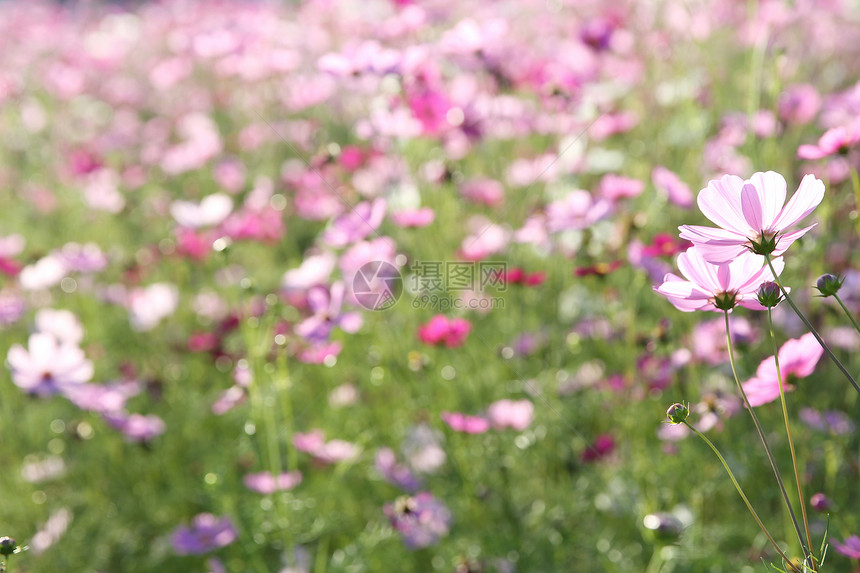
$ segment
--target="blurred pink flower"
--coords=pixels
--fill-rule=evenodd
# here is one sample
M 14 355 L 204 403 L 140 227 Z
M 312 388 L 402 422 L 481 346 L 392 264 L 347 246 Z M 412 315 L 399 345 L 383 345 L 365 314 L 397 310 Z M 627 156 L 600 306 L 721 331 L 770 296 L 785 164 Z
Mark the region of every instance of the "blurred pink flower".
M 675 173 L 662 166 L 657 166 L 652 171 L 652 182 L 658 192 L 666 196 L 670 203 L 674 204 L 683 208 L 690 208 L 693 204 L 693 196 L 689 186 L 684 183 Z
M 128 293 L 127 306 L 133 328 L 139 331 L 146 331 L 154 329 L 160 321 L 174 313 L 178 304 L 178 290 L 176 286 L 168 283 L 155 283 L 145 287 L 137 288 Z
M 401 227 L 424 227 L 433 223 L 435 217 L 435 213 L 431 207 L 424 207 L 423 208 L 403 210 L 391 213 L 391 217 L 395 224 Z
M 279 491 L 284 491 L 293 489 L 302 482 L 302 475 L 300 471 L 296 470 L 291 472 L 285 472 L 275 475 L 268 471 L 256 473 L 246 474 L 243 478 L 244 485 L 251 490 L 261 494 L 270 494 Z
M 292 441 L 297 450 L 310 454 L 316 460 L 324 464 L 331 464 L 342 461 L 351 459 L 357 456 L 360 451 L 358 447 L 351 443 L 343 440 L 336 439 L 326 442 L 322 430 L 316 429 L 306 433 L 294 433 Z
M 593 443 L 584 450 L 581 457 L 583 462 L 589 463 L 597 461 L 610 455 L 614 450 L 616 446 L 616 442 L 613 436 L 609 434 L 601 434 L 596 437 Z
M 102 414 L 104 418 L 110 426 L 124 434 L 128 441 L 139 442 L 147 442 L 164 433 L 167 428 L 163 420 L 154 414 L 147 415 L 143 415 L 135 413 L 129 414 L 123 411 L 118 412 L 107 412 Z
M 547 221 L 546 226 L 550 232 L 558 232 L 570 229 L 582 230 L 589 227 L 596 222 L 607 217 L 612 212 L 612 203 L 604 199 L 595 200 L 586 190 L 575 190 L 570 192 L 563 198 L 551 202 L 546 208 Z
M 180 226 L 191 229 L 196 229 L 202 227 L 208 227 L 217 225 L 226 219 L 233 209 L 233 201 L 227 194 L 216 193 L 206 197 L 199 203 L 182 200 L 174 201 L 170 207 L 170 213 Z
M 68 387 L 83 384 L 92 378 L 94 371 L 92 362 L 86 359 L 83 351 L 74 344 L 60 341 L 50 333 L 35 333 L 30 336 L 27 350 L 17 343 L 8 350 L 7 363 L 10 368 L 13 382 L 26 392 L 41 395 L 48 395 L 62 392 Z
M 824 351 L 811 333 L 807 333 L 798 339 L 790 339 L 779 349 L 778 354 L 780 368 L 786 392 L 794 388 L 787 384 L 788 377 L 803 378 L 811 374 Z M 761 362 L 754 377 L 743 384 L 744 389 L 752 406 L 758 406 L 771 402 L 779 397 L 779 383 L 774 358 L 771 356 Z
M 802 125 L 807 124 L 814 119 L 821 107 L 821 99 L 816 88 L 809 84 L 798 84 L 786 88 L 780 96 L 777 107 L 780 120 L 786 123 Z
M 700 249 L 704 258 L 713 263 L 723 263 L 733 259 L 742 253 L 752 250 L 756 244 L 773 242 L 775 246 L 771 253 L 775 257 L 784 253 L 791 244 L 815 225 L 796 231 L 786 233 L 786 229 L 808 216 L 822 200 L 825 190 L 823 182 L 811 175 L 806 175 L 789 202 L 785 205 L 786 183 L 783 177 L 777 173 L 770 171 L 765 173 L 755 173 L 747 182 L 737 176 L 725 175 L 719 180 L 711 180 L 708 186 L 699 193 L 698 204 L 704 215 L 721 228 L 681 225 L 681 238 L 689 240 Z
M 502 205 L 505 199 L 504 189 L 501 183 L 493 179 L 481 178 L 477 178 L 463 182 L 459 188 L 461 195 L 465 198 L 473 202 L 491 207 L 496 207 Z
M 836 551 L 845 556 L 854 559 L 860 559 L 860 537 L 853 535 L 844 540 L 844 542 L 840 542 L 833 540 L 830 542 Z
M 756 291 L 762 282 L 774 280 L 770 271 L 764 264 L 764 257 L 747 252 L 740 253 L 732 262 L 715 265 L 707 262 L 697 247 L 691 247 L 686 252 L 679 255 L 677 261 L 680 272 L 687 280 L 670 273 L 665 276 L 663 284 L 654 288 L 657 292 L 667 297 L 672 304 L 681 311 L 709 310 L 718 311 L 727 310 L 736 305 L 756 310 L 764 309 L 757 300 Z M 777 273 L 781 273 L 784 266 L 782 259 L 778 258 L 771 261 Z
M 644 183 L 640 180 L 613 174 L 607 174 L 601 179 L 598 190 L 600 196 L 607 200 L 614 201 L 624 198 L 632 198 L 641 194 L 645 187 Z
M 821 159 L 833 155 L 839 154 L 860 143 L 860 121 L 857 121 L 850 125 L 840 126 L 829 129 L 821 136 L 816 145 L 802 144 L 798 149 L 797 156 L 802 159 L 812 160 Z
M 458 347 L 463 344 L 471 329 L 471 325 L 466 319 L 460 318 L 450 319 L 443 315 L 435 315 L 427 324 L 423 325 L 419 328 L 418 335 L 419 339 L 426 344 L 437 345 L 443 344 L 450 348 Z
M 337 217 L 325 231 L 323 235 L 323 241 L 330 246 L 338 248 L 347 246 L 363 239 L 376 232 L 382 222 L 385 215 L 387 205 L 384 199 L 378 198 L 370 202 L 362 202 L 356 205 L 349 211 Z
M 342 311 L 346 288 L 342 281 L 337 281 L 328 288 L 321 286 L 312 287 L 308 292 L 308 305 L 313 314 L 304 320 L 296 326 L 295 332 L 306 339 L 313 342 L 322 342 L 327 340 L 335 327 L 341 328 L 344 332 L 351 333 L 358 331 L 363 322 L 361 314 L 353 311 L 347 312 Z
M 485 418 L 476 416 L 472 416 L 457 412 L 451 412 L 443 411 L 440 416 L 443 421 L 453 430 L 458 432 L 462 432 L 470 434 L 477 434 L 484 433 L 490 429 L 490 421 Z
M 504 399 L 493 403 L 488 407 L 487 416 L 494 429 L 500 430 L 506 428 L 510 428 L 518 431 L 522 431 L 530 425 L 533 419 L 534 407 L 531 401 L 527 400 L 519 400 L 515 401 Z

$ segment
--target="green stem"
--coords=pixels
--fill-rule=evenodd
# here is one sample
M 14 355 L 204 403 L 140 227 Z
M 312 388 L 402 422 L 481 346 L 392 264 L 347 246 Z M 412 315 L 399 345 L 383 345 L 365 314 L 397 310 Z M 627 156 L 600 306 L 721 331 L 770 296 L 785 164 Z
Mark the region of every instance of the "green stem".
M 770 255 L 765 255 L 765 259 L 770 269 L 775 281 L 782 291 L 784 298 L 820 344 L 826 353 L 852 385 L 859 394 L 860 392 L 860 386 L 829 348 L 809 321 L 796 305 L 784 287 L 771 262 Z
M 287 361 L 287 350 L 285 346 L 279 353 L 277 358 L 278 378 L 278 383 L 277 385 L 281 400 L 281 408 L 287 435 L 291 437 L 293 432 L 293 416 L 292 405 L 289 394 L 291 387 L 291 381 Z M 298 469 L 298 451 L 292 446 L 289 439 L 286 446 L 287 450 L 287 461 L 288 469 Z
M 793 571 L 797 572 L 797 569 L 781 549 L 771 535 L 755 511 L 726 461 L 719 451 L 709 439 L 686 421 L 682 422 L 703 440 L 709 446 L 719 459 L 739 494 L 758 525 L 777 552 Z
M 784 384 L 779 363 L 777 342 L 775 337 L 772 316 L 772 309 L 769 307 L 767 311 L 770 336 L 773 343 L 774 353 L 774 359 L 779 387 L 780 398 L 786 431 L 790 450 L 795 479 L 802 516 L 807 545 L 810 551 L 810 555 L 814 560 L 814 555 L 811 554 L 813 545 L 812 544 L 807 514 L 805 506 L 805 498 L 803 494 L 794 445 L 790 428 L 785 397 Z M 812 566 L 814 571 L 816 566 L 813 560 Z
M 849 311 L 841 299 L 838 294 L 834 293 L 834 297 L 842 308 L 856 330 L 860 333 L 860 325 L 855 319 Z
M 768 444 L 763 430 L 755 412 L 749 401 L 737 374 L 734 357 L 729 324 L 728 311 L 724 311 L 728 352 L 733 376 L 744 403 L 752 418 L 756 429 L 764 448 L 781 492 L 784 502 L 787 508 L 805 558 L 808 562 L 810 556 L 809 551 L 804 543 L 802 534 L 781 476 L 774 459 L 771 449 Z
M 853 192 L 855 199 L 855 209 L 860 212 L 860 177 L 855 167 L 851 165 L 850 172 Z M 859 235 L 860 233 L 860 213 L 858 213 L 858 218 L 855 227 Z

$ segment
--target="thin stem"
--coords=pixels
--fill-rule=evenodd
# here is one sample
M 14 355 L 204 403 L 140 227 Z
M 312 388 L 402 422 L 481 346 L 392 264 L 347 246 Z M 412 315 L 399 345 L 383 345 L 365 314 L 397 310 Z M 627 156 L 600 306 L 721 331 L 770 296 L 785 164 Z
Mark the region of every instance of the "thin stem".
M 784 384 L 779 363 L 777 342 L 775 337 L 772 316 L 772 309 L 768 307 L 767 311 L 770 336 L 773 343 L 774 351 L 774 359 L 779 387 L 780 397 L 782 409 L 792 462 L 804 527 L 808 547 L 812 550 L 812 543 L 807 514 L 805 506 L 805 498 L 803 494 L 799 473 L 795 450 L 791 433 L 785 397 Z
M 837 293 L 832 294 L 842 308 L 845 313 L 848 317 L 855 329 L 860 333 L 860 325 L 855 319 L 849 311 Z
M 776 465 L 771 449 L 768 444 L 765 435 L 755 412 L 749 401 L 737 374 L 734 358 L 728 316 L 728 311 L 724 311 L 728 352 L 733 376 L 744 403 L 752 418 L 756 429 L 764 448 L 782 494 L 784 502 L 787 508 L 803 553 L 806 560 L 809 561 L 810 556 L 809 551 L 804 542 L 803 537 L 792 506 L 779 471 Z
M 825 352 L 836 365 L 853 386 L 858 393 L 860 393 L 860 386 L 829 348 L 812 325 L 799 309 L 787 292 L 774 269 L 769 255 L 765 255 L 765 259 L 770 270 L 785 299 L 825 351 Z
M 797 568 L 781 549 L 771 535 L 755 511 L 737 480 L 728 464 L 719 451 L 709 439 L 686 421 L 682 421 L 686 426 L 700 437 L 709 446 L 719 459 L 729 476 L 733 484 L 756 522 L 778 553 L 791 569 L 797 572 Z
M 851 166 L 850 170 L 850 174 L 852 185 L 853 192 L 855 199 L 855 208 L 860 211 L 860 177 L 855 167 Z M 860 218 L 858 218 L 856 224 L 855 222 L 855 227 L 859 235 L 860 233 Z

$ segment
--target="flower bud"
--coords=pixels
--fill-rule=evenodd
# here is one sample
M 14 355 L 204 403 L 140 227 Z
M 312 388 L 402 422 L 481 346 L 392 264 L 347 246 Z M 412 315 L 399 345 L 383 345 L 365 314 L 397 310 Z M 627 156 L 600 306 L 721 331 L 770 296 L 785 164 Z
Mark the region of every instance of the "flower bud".
M 813 495 L 810 499 L 810 503 L 811 507 L 817 511 L 823 512 L 830 508 L 830 501 L 825 494 L 819 492 Z
M 680 403 L 674 403 L 667 411 L 667 416 L 672 424 L 679 424 L 685 421 L 689 414 L 689 408 L 687 405 Z
M 16 552 L 17 546 L 16 541 L 12 538 L 3 536 L 5 537 L 0 537 L 0 552 L 3 556 L 7 556 L 12 554 Z
M 757 292 L 757 297 L 760 304 L 765 307 L 770 308 L 775 307 L 782 299 L 782 294 L 778 285 L 772 281 L 767 281 L 761 284 Z
M 684 528 L 683 524 L 679 518 L 670 513 L 660 512 L 646 515 L 643 520 L 643 525 L 649 530 L 653 532 L 656 541 L 662 543 L 673 543 L 677 542 Z
M 834 295 L 838 292 L 842 285 L 844 278 L 841 278 L 832 274 L 825 274 L 817 279 L 816 287 L 820 292 L 822 297 L 826 297 Z

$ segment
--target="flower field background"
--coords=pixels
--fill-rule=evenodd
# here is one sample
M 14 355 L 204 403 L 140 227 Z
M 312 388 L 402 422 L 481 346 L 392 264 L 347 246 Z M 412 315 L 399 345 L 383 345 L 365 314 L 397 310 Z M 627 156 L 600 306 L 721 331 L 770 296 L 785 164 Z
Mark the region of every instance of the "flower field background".
M 816 556 L 824 539 L 830 544 L 820 572 L 860 569 L 860 455 L 858 394 L 785 301 L 773 308 L 774 338 L 755 295 L 762 279 L 773 278 L 742 242 L 773 239 L 779 280 L 851 375 L 860 374 L 860 333 L 851 326 L 860 314 L 860 6 L 854 1 L 579 1 L 330 0 L 235 2 L 0 2 L 0 351 L 6 362 L 0 370 L 0 537 L 6 570 L 18 572 L 342 572 L 761 571 L 787 568 L 744 506 L 722 464 L 688 426 L 666 424 L 670 404 L 689 404 L 689 424 L 716 444 L 782 551 L 799 564 L 804 554 L 731 369 L 722 306 L 730 290 L 733 358 L 787 485 L 794 477 L 772 357 L 778 350 L 802 491 L 787 487 L 794 508 L 804 504 Z M 702 231 L 724 213 L 719 184 L 738 192 L 738 216 L 768 229 Z M 758 283 L 702 285 L 702 269 L 730 258 Z M 812 206 L 777 218 L 770 198 L 784 177 L 787 194 Z M 813 287 L 824 272 L 842 279 L 839 302 Z M 685 239 L 720 244 L 703 255 Z

